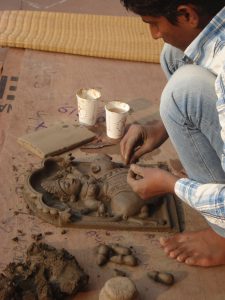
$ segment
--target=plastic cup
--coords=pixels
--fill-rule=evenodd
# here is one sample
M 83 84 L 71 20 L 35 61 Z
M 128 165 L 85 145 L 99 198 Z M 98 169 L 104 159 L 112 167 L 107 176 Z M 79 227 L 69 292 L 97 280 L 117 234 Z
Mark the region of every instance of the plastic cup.
M 113 139 L 118 139 L 122 137 L 124 133 L 127 116 L 130 109 L 130 106 L 126 103 L 118 101 L 111 101 L 105 105 L 106 117 L 106 128 L 107 136 Z
M 91 88 L 89 89 L 81 89 L 77 92 L 76 96 L 77 98 L 78 107 L 79 123 L 86 125 L 91 126 L 95 125 L 97 119 L 98 101 L 101 96 L 101 92 L 95 89 Z

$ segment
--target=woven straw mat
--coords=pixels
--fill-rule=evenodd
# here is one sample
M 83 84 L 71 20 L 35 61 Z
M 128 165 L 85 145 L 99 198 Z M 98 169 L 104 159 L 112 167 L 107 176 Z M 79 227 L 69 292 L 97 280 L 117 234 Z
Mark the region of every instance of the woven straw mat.
M 130 17 L 108 16 L 80 14 L 61 13 L 36 11 L 2 11 L 0 14 L 0 46 L 24 48 L 73 54 L 135 61 L 150 62 L 158 63 L 163 41 L 156 41 L 152 39 L 149 31 L 148 25 L 143 23 L 139 17 Z

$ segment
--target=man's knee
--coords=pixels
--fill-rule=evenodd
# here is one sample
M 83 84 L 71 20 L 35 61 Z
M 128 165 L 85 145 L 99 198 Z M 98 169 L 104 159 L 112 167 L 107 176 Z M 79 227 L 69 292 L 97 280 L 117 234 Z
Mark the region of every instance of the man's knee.
M 207 98 L 214 103 L 216 98 L 215 90 L 214 86 L 215 82 L 215 76 L 207 70 L 201 67 L 193 65 L 186 65 L 179 68 L 173 75 L 170 79 L 165 87 L 161 96 L 160 111 L 161 117 L 163 121 L 169 116 L 176 114 L 182 114 L 182 117 L 188 117 L 187 115 L 192 112 L 197 110 L 202 105 L 201 101 L 207 101 Z
M 181 101 L 184 105 L 184 101 L 188 98 L 184 96 L 186 95 L 191 87 L 191 83 L 192 81 L 188 75 L 189 66 L 183 66 L 172 75 L 170 79 L 165 86 L 161 96 L 160 107 L 160 113 L 162 120 L 166 123 L 167 118 L 177 114 L 178 107 L 181 105 Z
M 182 60 L 184 53 L 180 50 L 168 44 L 164 44 L 160 57 L 160 63 L 163 70 L 167 78 L 169 79 L 174 72 L 181 66 L 184 64 L 185 64 Z

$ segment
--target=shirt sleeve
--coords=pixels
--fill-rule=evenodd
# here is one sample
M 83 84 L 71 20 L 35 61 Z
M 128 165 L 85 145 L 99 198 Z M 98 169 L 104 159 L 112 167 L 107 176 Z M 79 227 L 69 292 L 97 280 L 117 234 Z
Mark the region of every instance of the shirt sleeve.
M 215 87 L 216 93 L 218 97 L 217 105 L 217 109 L 219 118 L 219 120 L 221 127 L 221 137 L 223 141 L 223 150 L 221 160 L 222 167 L 225 172 L 225 63 L 224 63 L 221 71 L 217 78 L 215 83 Z
M 200 212 L 208 221 L 221 227 L 225 228 L 225 184 L 216 184 L 212 183 L 206 184 L 201 184 L 189 179 L 179 179 L 175 185 L 175 192 L 178 197 L 184 201 L 189 205 Z
M 184 178 L 186 179 L 180 179 L 176 182 L 175 187 L 175 191 L 176 195 L 192 207 L 200 212 L 208 221 L 221 227 L 225 229 L 225 184 L 218 184 L 214 183 L 202 184 L 192 180 Z M 216 104 L 220 123 L 221 127 L 221 137 L 223 141 L 223 151 L 221 159 L 221 164 L 225 173 L 225 63 L 217 77 L 215 84 L 215 88 L 218 99 Z

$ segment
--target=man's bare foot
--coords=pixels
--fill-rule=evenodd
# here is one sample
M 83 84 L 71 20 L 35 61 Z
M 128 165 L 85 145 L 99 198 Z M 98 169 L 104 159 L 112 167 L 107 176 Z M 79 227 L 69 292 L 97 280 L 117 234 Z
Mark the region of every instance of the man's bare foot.
M 208 229 L 196 232 L 191 232 L 179 234 L 169 238 L 160 238 L 160 243 L 164 250 L 166 254 L 170 257 L 175 259 L 180 262 L 187 263 L 185 264 L 205 267 L 221 265 L 225 265 L 225 239 L 217 234 L 211 229 Z

